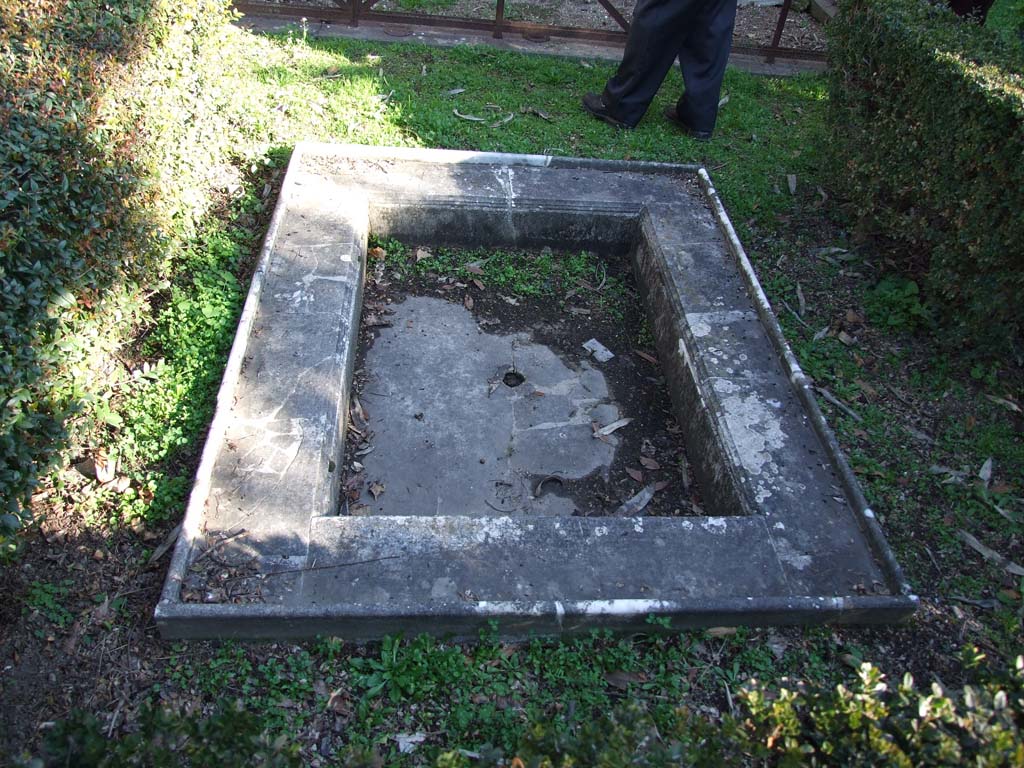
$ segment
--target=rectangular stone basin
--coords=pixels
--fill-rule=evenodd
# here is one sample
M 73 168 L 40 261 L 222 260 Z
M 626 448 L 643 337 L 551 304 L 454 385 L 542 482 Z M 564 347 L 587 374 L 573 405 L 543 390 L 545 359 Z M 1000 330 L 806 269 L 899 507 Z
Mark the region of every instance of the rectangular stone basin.
M 690 166 L 548 157 L 301 143 L 294 152 L 239 325 L 199 470 L 155 620 L 166 638 L 292 638 L 335 635 L 359 641 L 398 631 L 470 636 L 493 619 L 504 637 L 583 631 L 596 627 L 649 631 L 651 615 L 676 628 L 723 625 L 896 622 L 908 616 L 917 605 L 780 329 L 705 169 Z M 407 514 L 392 502 L 385 514 L 349 515 L 339 505 L 339 487 L 370 235 L 438 246 L 544 247 L 628 253 L 653 333 L 664 377 L 707 514 L 699 517 L 580 516 L 569 513 L 500 514 L 466 494 L 453 493 L 436 503 L 436 514 Z M 416 450 L 396 451 L 403 463 L 416 462 Z

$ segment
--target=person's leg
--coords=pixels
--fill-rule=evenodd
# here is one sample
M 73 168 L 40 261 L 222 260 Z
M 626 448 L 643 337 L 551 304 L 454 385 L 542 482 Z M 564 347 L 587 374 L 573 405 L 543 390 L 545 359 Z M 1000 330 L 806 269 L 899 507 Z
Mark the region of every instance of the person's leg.
M 710 0 L 640 0 L 637 5 L 631 23 L 623 59 L 616 74 L 608 81 L 601 98 L 612 115 L 626 125 L 635 126 L 644 115 L 676 58 L 691 28 L 691 23 L 687 17 L 697 12 L 700 5 Z
M 684 81 L 685 90 L 676 107 L 676 117 L 693 131 L 711 133 L 715 127 L 722 83 L 730 52 L 737 5 L 736 0 L 707 0 L 695 13 L 692 26 L 679 51 L 679 59 Z

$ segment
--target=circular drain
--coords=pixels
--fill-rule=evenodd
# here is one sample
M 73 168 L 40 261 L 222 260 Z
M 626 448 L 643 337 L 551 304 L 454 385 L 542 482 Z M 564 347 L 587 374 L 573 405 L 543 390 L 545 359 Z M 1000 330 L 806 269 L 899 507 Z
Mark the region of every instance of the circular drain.
M 526 377 L 514 370 L 510 370 L 504 375 L 503 380 L 504 384 L 511 388 L 517 387 L 524 383 Z

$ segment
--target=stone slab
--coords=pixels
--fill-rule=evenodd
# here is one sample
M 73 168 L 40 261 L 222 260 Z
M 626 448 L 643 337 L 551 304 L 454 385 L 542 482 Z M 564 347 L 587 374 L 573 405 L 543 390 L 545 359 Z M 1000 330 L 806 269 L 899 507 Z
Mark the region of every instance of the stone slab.
M 706 171 L 695 167 L 536 156 L 305 144 L 293 156 L 232 352 L 184 526 L 155 618 L 167 637 L 298 637 L 333 631 L 364 640 L 392 630 L 464 634 L 497 617 L 503 634 L 581 630 L 592 626 L 643 629 L 651 612 L 679 627 L 726 623 L 872 622 L 898 620 L 917 605 L 782 333 Z M 399 488 L 390 488 L 372 515 L 348 516 L 335 505 L 369 232 L 434 245 L 542 246 L 630 253 L 678 420 L 710 515 L 704 518 L 579 519 L 557 504 L 520 504 L 513 516 L 489 508 L 495 480 L 575 462 L 582 473 L 608 461 L 615 445 L 573 448 L 571 407 L 615 409 L 603 396 L 597 369 L 569 373 L 550 352 L 519 339 L 482 334 L 464 314 L 439 312 L 412 298 L 388 333 L 423 332 L 419 363 L 389 349 L 387 332 L 369 352 L 382 376 L 372 387 L 412 413 L 408 428 L 380 428 L 365 464 L 384 473 L 391 461 L 412 467 L 405 475 L 431 487 L 429 509 L 406 506 Z M 252 555 L 259 605 L 183 603 L 181 581 L 219 533 Z M 494 409 L 466 416 L 458 393 L 507 367 L 514 353 L 546 388 L 565 392 L 540 406 L 504 389 L 495 392 Z M 452 381 L 445 391 L 424 391 L 415 365 L 447 366 Z M 584 380 L 596 396 L 575 403 Z M 471 448 L 466 429 L 483 440 Z

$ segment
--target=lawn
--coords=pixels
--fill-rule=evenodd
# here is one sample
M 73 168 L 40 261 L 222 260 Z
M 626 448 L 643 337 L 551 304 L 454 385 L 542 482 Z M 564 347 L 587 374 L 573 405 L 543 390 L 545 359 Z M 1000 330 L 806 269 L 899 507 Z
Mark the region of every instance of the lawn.
M 816 75 L 777 80 L 728 71 L 716 140 L 704 145 L 680 136 L 659 116 L 681 85 L 676 72 L 636 131 L 622 132 L 587 117 L 578 106 L 583 91 L 600 89 L 611 68 L 604 62 L 522 56 L 480 48 L 435 49 L 416 45 L 310 40 L 300 27 L 287 37 L 269 40 L 238 31 L 237 91 L 250 101 L 263 161 L 235 169 L 218 189 L 220 203 L 179 259 L 176 277 L 154 302 L 160 309 L 129 351 L 134 383 L 110 395 L 121 426 L 111 432 L 112 467 L 60 470 L 35 498 L 40 520 L 23 534 L 23 552 L 1 571 L 0 646 L 5 727 L 0 733 L 0 755 L 28 754 L 77 708 L 99 717 L 94 736 L 133 733 L 147 704 L 160 704 L 206 718 L 241 708 L 256 733 L 294 745 L 310 765 L 344 764 L 354 750 L 374 753 L 387 765 L 425 765 L 447 750 L 485 757 L 495 747 L 511 755 L 532 723 L 546 723 L 553 734 L 578 734 L 581 725 L 637 701 L 660 732 L 669 733 L 690 716 L 714 725 L 741 708 L 739 692 L 751 678 L 776 687 L 785 677 L 828 687 L 857 680 L 859 664 L 871 661 L 893 682 L 910 672 L 924 690 L 936 682 L 952 688 L 1005 672 L 1021 650 L 1022 578 L 965 543 L 971 538 L 1016 563 L 1024 562 L 1024 447 L 1021 412 L 1024 390 L 1019 368 L 977 350 L 950 347 L 910 275 L 899 273 L 884 245 L 843 217 L 843 179 L 829 153 L 826 79 Z M 500 642 L 492 626 L 474 644 L 405 637 L 357 648 L 336 637 L 303 644 L 169 643 L 158 639 L 151 617 L 168 558 L 149 561 L 180 518 L 247 280 L 291 145 L 303 139 L 698 163 L 708 167 L 800 362 L 833 402 L 821 402 L 915 589 L 923 598 L 921 610 L 905 627 L 732 629 L 642 636 Z

